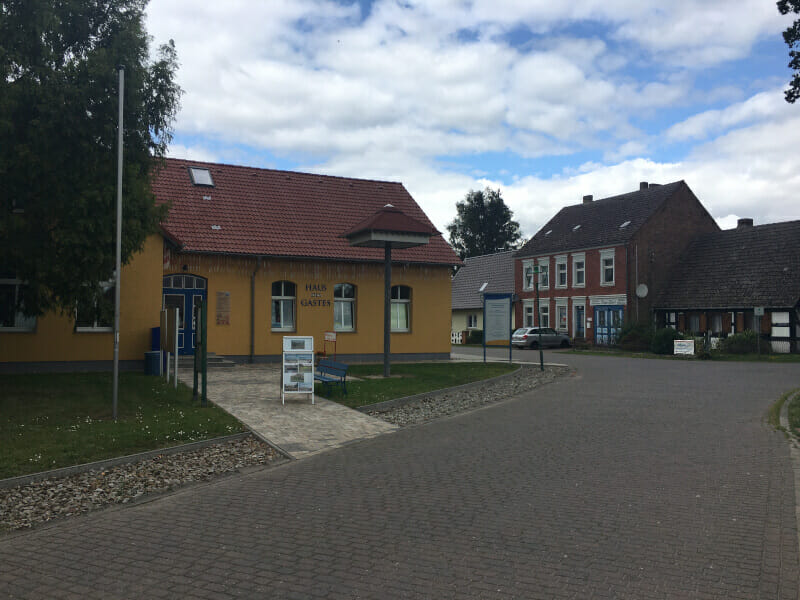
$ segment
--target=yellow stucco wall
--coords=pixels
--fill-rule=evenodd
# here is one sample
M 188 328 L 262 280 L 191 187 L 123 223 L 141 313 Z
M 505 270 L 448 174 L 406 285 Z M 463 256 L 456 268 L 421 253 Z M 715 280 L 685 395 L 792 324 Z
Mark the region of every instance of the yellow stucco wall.
M 120 332 L 120 360 L 142 360 L 145 352 L 150 349 L 150 328 L 158 326 L 161 301 L 162 242 L 161 236 L 151 236 L 146 241 L 142 251 L 135 255 L 129 264 L 123 267 L 121 277 Z M 37 319 L 35 332 L 0 332 L 0 362 L 55 361 L 113 361 L 113 334 L 109 332 L 75 332 L 73 315 L 49 314 Z
M 371 264 L 305 260 L 263 259 L 256 276 L 255 293 L 255 355 L 280 355 L 283 335 L 312 335 L 315 339 L 315 350 L 323 350 L 324 332 L 334 330 L 334 284 L 339 283 L 353 283 L 356 287 L 355 332 L 338 332 L 336 354 L 379 354 L 383 352 L 383 312 L 384 272 L 382 264 Z M 251 276 L 257 265 L 256 259 L 199 255 L 177 255 L 172 257 L 171 268 L 164 273 L 186 273 L 205 277 L 208 281 L 209 315 L 208 345 L 210 351 L 221 355 L 244 356 L 250 353 Z M 409 333 L 392 333 L 391 353 L 450 353 L 450 319 L 451 287 L 448 267 L 393 264 L 393 285 L 406 285 L 412 288 L 411 305 L 411 325 Z M 273 281 L 288 280 L 297 286 L 295 332 L 271 331 L 271 288 Z M 230 325 L 216 324 L 217 294 L 226 291 L 230 294 Z M 318 305 L 306 305 L 313 299 Z
M 280 355 L 283 335 L 314 335 L 316 350 L 323 350 L 324 332 L 334 330 L 334 284 L 344 282 L 356 284 L 355 332 L 338 332 L 336 354 L 382 354 L 384 265 L 305 260 L 263 259 L 256 277 L 255 312 L 255 356 Z M 150 236 L 142 249 L 122 271 L 120 360 L 141 360 L 150 348 L 150 329 L 158 326 L 162 301 L 162 276 L 173 273 L 198 275 L 207 278 L 209 306 L 208 350 L 220 355 L 245 356 L 250 354 L 251 275 L 256 267 L 256 259 L 218 256 L 172 254 L 168 267 L 164 264 L 163 241 L 160 236 Z M 392 333 L 391 353 L 450 353 L 451 287 L 449 267 L 394 264 L 392 284 L 412 287 L 409 333 Z M 72 316 L 49 314 L 38 319 L 35 332 L 23 333 L 0 332 L 0 362 L 109 361 L 114 357 L 112 333 L 76 333 Z M 278 280 L 289 280 L 297 285 L 296 330 L 292 332 L 272 332 L 271 327 L 271 283 Z M 230 292 L 230 324 L 216 324 L 217 292 Z M 315 306 L 304 306 L 308 300 L 324 301 Z M 305 286 L 316 286 L 316 293 Z

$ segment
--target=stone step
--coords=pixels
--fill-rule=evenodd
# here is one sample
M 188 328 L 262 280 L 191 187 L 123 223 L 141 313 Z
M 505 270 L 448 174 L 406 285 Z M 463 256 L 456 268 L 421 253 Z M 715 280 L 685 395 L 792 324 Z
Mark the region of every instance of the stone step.
M 236 363 L 228 359 L 223 356 L 219 356 L 214 353 L 208 353 L 207 362 L 207 369 L 226 368 L 231 368 L 236 366 Z M 183 356 L 179 358 L 179 369 L 189 369 L 193 368 L 194 362 L 194 356 Z

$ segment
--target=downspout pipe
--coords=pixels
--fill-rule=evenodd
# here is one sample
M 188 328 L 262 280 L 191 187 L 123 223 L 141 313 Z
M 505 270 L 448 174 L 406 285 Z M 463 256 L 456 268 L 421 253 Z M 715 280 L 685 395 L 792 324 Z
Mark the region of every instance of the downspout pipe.
M 250 348 L 249 363 L 254 364 L 255 346 L 255 288 L 256 276 L 261 267 L 262 257 L 258 255 L 255 269 L 251 276 L 251 308 L 250 331 Z

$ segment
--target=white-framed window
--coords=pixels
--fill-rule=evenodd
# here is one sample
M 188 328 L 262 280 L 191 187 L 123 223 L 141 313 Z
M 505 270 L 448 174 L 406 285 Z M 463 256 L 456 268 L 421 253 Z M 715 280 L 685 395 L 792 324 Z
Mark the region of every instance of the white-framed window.
M 36 317 L 27 317 L 19 310 L 20 306 L 19 300 L 22 286 L 25 285 L 18 279 L 8 278 L 10 279 L 0 279 L 0 332 L 31 332 L 35 330 L 36 324 Z
M 549 258 L 538 259 L 539 267 L 539 289 L 549 289 Z
M 115 292 L 115 282 L 113 280 L 100 283 L 101 292 L 87 303 L 79 303 L 75 311 L 75 332 L 108 332 L 113 331 Z
M 355 330 L 355 285 L 350 283 L 337 283 L 334 287 L 334 331 L 349 332 Z
M 720 313 L 713 313 L 711 320 L 711 329 L 713 334 L 717 335 L 721 335 L 723 331 L 723 315 Z
M 691 314 L 689 320 L 689 327 L 690 333 L 700 333 L 700 316 L 697 314 Z
M 271 311 L 271 327 L 273 331 L 294 331 L 296 326 L 295 318 L 296 286 L 292 281 L 273 281 L 272 286 Z
M 567 277 L 568 273 L 567 264 L 567 256 L 557 256 L 556 259 L 556 288 L 567 288 Z
M 572 256 L 573 270 L 573 287 L 585 287 L 585 254 L 576 254 Z
M 540 303 L 539 312 L 539 327 L 550 327 L 549 312 L 549 303 Z
M 391 287 L 391 332 L 408 332 L 410 329 L 410 316 L 411 288 L 404 285 L 396 285 Z
M 677 329 L 677 312 L 667 312 L 665 316 L 665 328 Z
M 615 282 L 615 249 L 600 250 L 600 284 L 603 286 L 612 286 Z
M 523 327 L 534 327 L 535 325 L 534 319 L 535 311 L 535 301 L 525 301 L 523 305 Z
M 556 308 L 557 314 L 556 329 L 563 332 L 568 330 L 568 318 L 567 314 L 568 308 L 566 304 L 557 304 Z
M 522 265 L 523 271 L 523 290 L 534 290 L 534 265 L 533 261 L 523 261 Z
M 478 313 L 472 313 L 467 315 L 467 329 L 478 329 Z

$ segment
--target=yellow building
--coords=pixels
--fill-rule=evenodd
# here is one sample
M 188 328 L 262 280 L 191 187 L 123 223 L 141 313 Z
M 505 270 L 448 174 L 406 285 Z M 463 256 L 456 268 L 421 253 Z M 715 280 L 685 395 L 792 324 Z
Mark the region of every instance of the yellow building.
M 342 361 L 379 360 L 383 352 L 384 250 L 351 246 L 343 234 L 389 203 L 415 220 L 434 228 L 402 184 L 168 159 L 155 178 L 153 188 L 157 201 L 171 207 L 160 235 L 152 235 L 121 273 L 120 361 L 128 368 L 141 368 L 145 351 L 151 350 L 151 329 L 158 326 L 161 307 L 178 307 L 182 321 L 179 333 L 180 354 L 193 354 L 196 330 L 192 307 L 200 298 L 208 301 L 208 350 L 240 362 L 279 360 L 284 335 L 314 335 L 316 350 L 323 350 L 325 332 L 336 332 L 336 355 Z M 451 288 L 450 267 L 460 261 L 438 232 L 427 245 L 392 252 L 391 349 L 394 358 L 419 359 L 448 357 L 450 350 Z M 113 342 L 110 324 L 50 313 L 36 320 L 18 317 L 0 325 L 0 368 L 18 370 L 26 368 L 106 368 L 112 360 Z M 20 282 L 0 280 L 11 292 Z

